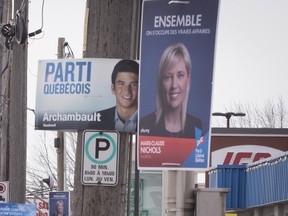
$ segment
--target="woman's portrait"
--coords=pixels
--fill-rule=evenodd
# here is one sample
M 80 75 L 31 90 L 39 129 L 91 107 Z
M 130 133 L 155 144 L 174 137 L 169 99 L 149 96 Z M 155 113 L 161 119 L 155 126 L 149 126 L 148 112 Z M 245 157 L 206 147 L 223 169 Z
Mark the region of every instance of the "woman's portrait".
M 54 216 L 65 216 L 66 214 L 64 212 L 64 204 L 62 200 L 59 200 L 56 202 L 55 211 L 53 215 Z
M 155 112 L 149 114 L 141 119 L 140 124 L 140 133 L 143 135 L 156 136 L 190 138 L 195 138 L 195 127 L 202 131 L 202 124 L 200 119 L 188 113 L 187 112 L 187 106 L 189 98 L 189 94 L 191 79 L 193 79 L 192 71 L 192 65 L 190 55 L 187 49 L 183 43 L 176 43 L 168 46 L 163 52 L 160 59 L 156 79 L 156 108 Z

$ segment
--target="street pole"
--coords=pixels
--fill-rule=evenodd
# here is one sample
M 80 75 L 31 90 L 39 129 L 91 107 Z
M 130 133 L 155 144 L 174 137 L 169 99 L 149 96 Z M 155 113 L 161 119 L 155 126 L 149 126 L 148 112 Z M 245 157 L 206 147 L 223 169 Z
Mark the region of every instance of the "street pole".
M 66 169 L 64 168 L 65 164 L 65 154 L 66 152 L 64 138 L 64 132 L 60 131 L 57 131 L 57 155 L 57 190 L 59 191 L 63 191 L 65 188 L 66 177 L 65 172 Z M 65 55 L 64 54 L 64 48 L 65 38 L 58 38 L 58 54 L 57 52 L 58 59 L 63 59 Z
M 110 1 L 110 2 L 98 0 L 87 0 L 85 30 L 84 35 L 84 47 L 83 56 L 86 58 L 106 58 L 137 59 L 139 31 L 139 20 L 141 1 L 129 0 Z M 75 167 L 74 192 L 72 199 L 72 211 L 73 215 L 82 215 L 91 216 L 95 215 L 104 216 L 124 216 L 125 210 L 125 203 L 131 201 L 126 199 L 126 189 L 131 185 L 127 185 L 128 168 L 129 158 L 130 133 L 120 133 L 119 167 L 118 184 L 112 187 L 94 186 L 86 186 L 82 185 L 80 180 L 81 172 L 81 151 L 83 131 L 78 131 Z
M 221 113 L 223 112 L 215 112 L 211 114 L 213 115 L 211 116 L 222 116 L 226 118 L 226 127 L 229 128 L 230 128 L 230 120 L 232 116 L 244 117 L 246 114 L 241 112 L 237 113 L 231 112 Z
M 7 158 L 8 150 L 7 142 L 8 136 L 7 137 L 8 129 L 8 109 L 7 105 L 9 100 L 7 91 L 9 84 L 8 86 L 9 78 L 9 70 L 8 65 L 10 54 L 11 51 L 4 46 L 0 46 L 0 52 L 1 60 L 0 64 L 1 68 L 1 74 L 0 78 L 1 86 L 1 94 L 0 98 L 1 106 L 0 105 L 1 113 L 1 134 L 0 139 L 1 137 L 0 144 L 0 181 L 7 181 L 8 176 L 8 172 L 7 168 L 8 164 Z M 9 21 L 9 17 L 11 17 L 11 5 L 8 4 L 8 0 L 3 0 L 1 9 L 0 14 L 1 14 L 0 18 L 1 23 L 8 23 Z
M 2 62 L 3 64 L 1 70 L 1 111 L 2 115 L 0 152 L 0 181 L 9 181 L 9 189 L 10 193 L 8 202 L 25 203 L 26 193 L 26 176 L 27 130 L 27 58 L 27 49 L 28 51 L 27 40 L 20 44 L 19 45 L 14 38 L 10 41 L 10 47 L 2 48 Z M 17 12 L 15 11 L 22 7 L 21 14 L 28 14 L 28 5 L 19 0 L 14 0 L 14 13 L 12 13 L 11 1 L 7 1 L 3 0 L 1 3 L 2 12 L 1 10 L 1 23 L 11 23 L 9 22 L 15 18 L 11 16 Z M 26 16 L 24 20 L 23 25 L 27 26 L 28 20 L 28 16 Z

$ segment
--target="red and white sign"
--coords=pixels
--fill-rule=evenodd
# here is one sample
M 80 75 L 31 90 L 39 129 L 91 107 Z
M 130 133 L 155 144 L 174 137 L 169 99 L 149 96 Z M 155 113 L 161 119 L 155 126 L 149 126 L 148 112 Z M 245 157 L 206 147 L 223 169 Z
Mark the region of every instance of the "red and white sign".
M 9 182 L 5 181 L 6 182 L 0 182 L 0 203 L 8 203 L 9 201 Z
M 235 165 L 248 164 L 270 157 L 276 157 L 283 154 L 284 151 L 269 147 L 256 145 L 240 145 L 236 146 L 233 146 L 219 149 L 213 152 L 212 153 L 211 167 L 215 167 L 218 165 Z
M 33 203 L 36 204 L 37 208 L 36 216 L 46 216 L 50 215 L 47 213 L 49 213 L 48 208 L 48 199 L 44 199 L 40 200 L 41 199 L 28 198 L 29 203 Z

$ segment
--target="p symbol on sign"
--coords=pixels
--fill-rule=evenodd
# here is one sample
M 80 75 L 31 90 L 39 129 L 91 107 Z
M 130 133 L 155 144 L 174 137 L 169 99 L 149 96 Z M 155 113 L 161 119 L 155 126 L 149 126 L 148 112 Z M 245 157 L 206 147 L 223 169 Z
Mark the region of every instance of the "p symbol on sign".
M 109 149 L 110 147 L 110 143 L 107 139 L 101 138 L 97 138 L 96 141 L 95 156 L 96 159 L 99 159 L 99 152 L 101 151 L 105 151 Z
M 84 135 L 84 138 L 85 142 L 83 147 L 84 147 L 83 151 L 87 157 L 87 159 L 93 163 L 94 164 L 106 164 L 112 160 L 114 159 L 117 154 L 117 147 L 118 149 L 117 141 L 117 137 L 114 137 L 119 134 L 110 132 L 111 133 L 110 135 L 107 131 L 106 133 L 101 133 L 86 131 Z

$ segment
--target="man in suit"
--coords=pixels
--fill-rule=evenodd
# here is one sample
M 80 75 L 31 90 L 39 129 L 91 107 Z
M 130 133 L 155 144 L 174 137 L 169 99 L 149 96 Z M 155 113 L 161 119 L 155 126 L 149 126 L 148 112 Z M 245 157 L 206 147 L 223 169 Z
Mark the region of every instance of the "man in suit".
M 112 73 L 111 78 L 111 91 L 115 96 L 116 102 L 116 106 L 98 112 L 96 112 L 100 114 L 101 122 L 101 127 L 96 129 L 112 130 L 116 130 L 122 132 L 136 132 L 137 125 L 138 97 L 138 83 L 139 69 L 139 65 L 136 61 L 123 59 L 118 62 L 115 66 Z M 90 124 L 89 128 L 94 128 L 96 127 Z

